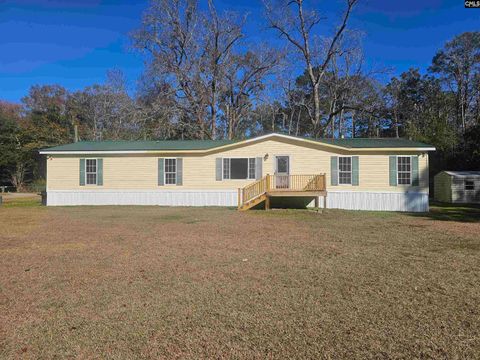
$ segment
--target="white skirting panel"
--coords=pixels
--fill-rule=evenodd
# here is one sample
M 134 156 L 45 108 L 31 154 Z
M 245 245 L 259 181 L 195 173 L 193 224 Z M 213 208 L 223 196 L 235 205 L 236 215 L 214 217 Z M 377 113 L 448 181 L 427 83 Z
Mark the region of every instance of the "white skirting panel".
M 47 191 L 47 206 L 94 205 L 149 205 L 172 206 L 237 206 L 238 199 L 237 190 L 230 190 L 225 190 L 123 190 L 63 190 Z
M 419 212 L 428 212 L 429 208 L 428 193 L 416 192 L 408 192 L 404 193 L 398 192 L 367 192 L 329 191 L 327 194 L 327 208 L 332 208 L 354 210 L 396 211 Z
M 47 206 L 94 205 L 149 205 L 172 206 L 237 206 L 237 190 L 199 190 L 63 190 L 47 191 Z M 408 193 L 392 192 L 368 192 L 328 191 L 327 196 L 327 208 L 332 208 L 354 210 L 406 211 L 413 212 L 428 212 L 428 193 L 412 192 Z M 323 198 L 319 199 L 320 206 L 323 206 Z

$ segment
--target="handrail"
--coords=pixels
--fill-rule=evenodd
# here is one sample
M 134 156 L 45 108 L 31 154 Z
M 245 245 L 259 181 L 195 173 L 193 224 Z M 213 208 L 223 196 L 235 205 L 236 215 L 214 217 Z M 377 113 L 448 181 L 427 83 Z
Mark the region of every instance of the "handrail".
M 241 190 L 241 195 L 239 191 L 239 205 L 245 203 L 266 192 L 267 190 L 267 176 L 266 176 L 250 184 L 239 190 Z
M 303 175 L 271 175 L 267 174 L 267 175 L 251 184 L 248 185 L 243 188 L 238 188 L 238 205 L 239 207 L 253 199 L 269 191 L 300 191 L 304 192 L 313 191 L 326 191 L 326 183 L 325 174 Z
M 266 175 L 270 177 L 271 190 L 274 191 L 325 191 L 326 187 L 325 174 L 317 174 L 313 175 Z

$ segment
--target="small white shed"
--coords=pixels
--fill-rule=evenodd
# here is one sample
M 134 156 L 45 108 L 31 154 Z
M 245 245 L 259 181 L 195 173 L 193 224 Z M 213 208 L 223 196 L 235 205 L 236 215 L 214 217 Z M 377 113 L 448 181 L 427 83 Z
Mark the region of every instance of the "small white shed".
M 452 203 L 480 203 L 480 171 L 443 171 L 434 176 L 434 198 L 436 201 Z

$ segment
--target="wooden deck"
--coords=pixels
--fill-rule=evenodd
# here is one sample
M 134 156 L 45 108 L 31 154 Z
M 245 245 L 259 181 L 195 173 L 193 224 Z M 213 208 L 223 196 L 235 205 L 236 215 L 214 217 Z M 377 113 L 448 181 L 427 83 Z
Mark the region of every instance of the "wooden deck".
M 314 197 L 317 208 L 318 206 L 318 197 L 323 196 L 325 200 L 327 194 L 326 185 L 325 174 L 303 175 L 268 175 L 243 188 L 238 188 L 238 210 L 247 210 L 264 202 L 266 211 L 270 208 L 270 197 Z

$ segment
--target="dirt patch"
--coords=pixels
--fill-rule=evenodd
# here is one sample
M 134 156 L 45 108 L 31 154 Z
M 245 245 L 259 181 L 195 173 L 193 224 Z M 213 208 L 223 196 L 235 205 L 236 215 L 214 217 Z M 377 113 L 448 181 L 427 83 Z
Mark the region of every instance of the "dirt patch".
M 0 358 L 340 358 L 478 358 L 480 354 L 480 238 L 463 224 L 401 214 L 338 211 L 328 210 L 321 214 L 305 211 L 238 212 L 230 209 L 137 207 L 92 207 L 48 208 L 38 207 L 0 208 Z

